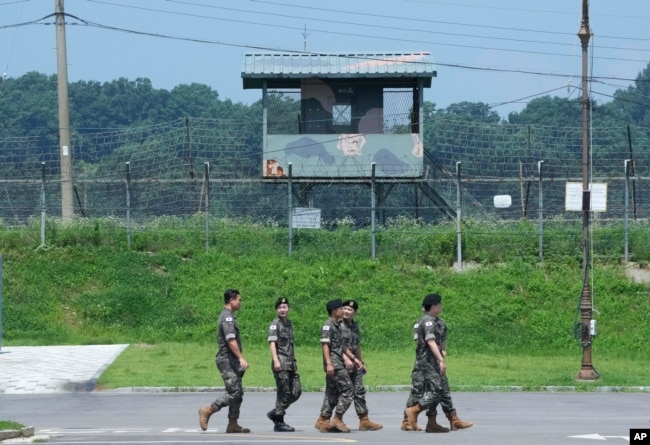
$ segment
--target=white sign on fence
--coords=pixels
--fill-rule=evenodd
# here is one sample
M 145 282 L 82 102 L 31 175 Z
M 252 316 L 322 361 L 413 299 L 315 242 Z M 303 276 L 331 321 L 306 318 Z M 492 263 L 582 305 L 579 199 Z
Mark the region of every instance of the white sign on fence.
M 590 210 L 593 212 L 607 212 L 607 183 L 592 183 L 590 186 Z M 566 185 L 565 208 L 566 211 L 583 211 L 582 207 L 583 187 L 582 183 L 574 182 L 567 182 Z
M 303 208 L 300 207 L 292 209 L 292 228 L 302 228 L 321 229 L 321 209 L 311 208 Z
M 508 208 L 512 205 L 512 200 L 510 195 L 495 195 L 494 198 L 494 207 L 497 208 Z

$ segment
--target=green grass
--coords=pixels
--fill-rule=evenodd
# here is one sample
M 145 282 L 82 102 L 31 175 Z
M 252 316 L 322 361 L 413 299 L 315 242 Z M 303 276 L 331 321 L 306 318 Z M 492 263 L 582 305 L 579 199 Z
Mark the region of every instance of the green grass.
M 598 357 L 598 348 L 594 347 L 594 366 L 602 376 L 595 382 L 577 382 L 575 376 L 580 369 L 582 356 L 581 350 L 577 346 L 571 355 L 569 350 L 560 355 L 526 355 L 467 353 L 447 356 L 448 372 L 452 389 L 456 391 L 491 390 L 493 386 L 505 388 L 515 386 L 528 390 L 535 390 L 546 386 L 573 387 L 582 390 L 606 386 L 611 387 L 621 387 L 650 386 L 650 369 L 641 356 Z M 223 383 L 214 364 L 215 345 L 191 345 L 175 343 L 164 343 L 156 345 L 133 344 L 103 373 L 98 382 L 98 388 L 105 389 L 136 387 L 164 387 L 171 388 L 222 387 Z M 390 390 L 392 386 L 410 385 L 410 377 L 414 356 L 413 350 L 397 351 L 370 350 L 363 355 L 369 371 L 364 380 L 369 389 Z M 245 386 L 253 387 L 274 388 L 275 384 L 270 369 L 270 355 L 266 347 L 244 345 L 244 352 L 250 366 L 244 378 Z M 302 347 L 296 351 L 302 383 L 305 391 L 316 391 L 325 386 L 320 347 Z
M 137 226 L 131 251 L 125 247 L 124 230 L 116 220 L 87 220 L 64 224 L 48 220 L 48 247 L 40 248 L 37 226 L 17 230 L 0 226 L 0 251 L 3 256 L 3 344 L 21 345 L 129 343 L 133 345 L 100 377 L 102 387 L 143 386 L 222 386 L 213 362 L 215 321 L 223 305 L 223 291 L 231 286 L 242 291 L 242 309 L 238 314 L 245 350 L 252 367 L 244 379 L 247 386 L 273 387 L 265 331 L 274 314 L 273 303 L 280 294 L 290 298 L 302 378 L 307 389 L 321 388 L 323 379 L 318 336 L 326 315 L 325 302 L 334 297 L 357 299 L 360 303 L 359 320 L 370 371 L 365 380 L 370 387 L 408 384 L 413 357 L 412 324 L 419 317 L 422 297 L 433 290 L 443 296 L 443 315 L 449 328 L 450 376 L 454 389 L 512 385 L 533 388 L 545 385 L 574 385 L 582 353 L 573 336 L 582 289 L 582 266 L 576 237 L 566 235 L 576 228 L 559 220 L 546 225 L 548 249 L 543 263 L 536 256 L 537 237 L 530 223 L 466 223 L 465 256 L 480 267 L 460 273 L 448 266 L 455 260 L 454 227 L 446 225 L 424 225 L 405 220 L 394 221 L 380 229 L 377 260 L 369 260 L 369 231 L 343 226 L 335 230 L 297 231 L 294 253 L 287 256 L 286 229 L 270 224 L 225 220 L 211 221 L 211 249 L 205 250 L 200 216 L 186 221 L 164 218 Z M 599 331 L 594 344 L 594 365 L 603 375 L 594 386 L 650 386 L 650 377 L 644 367 L 650 360 L 649 286 L 627 279 L 618 254 L 597 246 L 619 246 L 620 230 L 615 225 L 594 228 L 595 260 L 589 274 Z M 634 225 L 635 259 L 643 264 L 650 255 L 650 231 L 642 224 Z
M 22 424 L 14 421 L 12 421 L 0 420 L 0 431 L 5 430 L 20 430 L 26 426 Z

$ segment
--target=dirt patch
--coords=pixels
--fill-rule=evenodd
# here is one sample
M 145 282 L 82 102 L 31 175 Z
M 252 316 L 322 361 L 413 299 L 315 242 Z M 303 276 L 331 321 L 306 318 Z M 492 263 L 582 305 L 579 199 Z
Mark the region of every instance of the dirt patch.
M 625 264 L 626 270 L 626 275 L 633 280 L 638 283 L 650 283 L 650 271 L 647 267 L 643 267 L 639 264 L 630 262 L 630 263 Z

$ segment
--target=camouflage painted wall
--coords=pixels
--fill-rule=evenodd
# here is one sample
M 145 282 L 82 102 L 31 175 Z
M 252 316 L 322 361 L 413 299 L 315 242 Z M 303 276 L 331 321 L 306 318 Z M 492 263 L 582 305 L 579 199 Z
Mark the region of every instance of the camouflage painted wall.
M 376 175 L 382 177 L 420 177 L 423 171 L 422 144 L 418 134 L 385 134 L 385 112 L 383 104 L 383 86 L 372 82 L 346 79 L 303 79 L 301 85 L 301 97 L 299 134 L 268 134 L 263 152 L 263 177 L 280 177 L 288 175 L 288 164 L 292 163 L 292 172 L 294 177 L 371 177 L 371 163 L 376 163 Z
M 417 134 L 355 134 L 337 134 L 269 135 L 267 141 L 268 145 L 264 151 L 263 171 L 265 177 L 278 177 L 287 176 L 289 163 L 292 163 L 292 175 L 296 177 L 371 177 L 371 163 L 376 162 L 376 177 L 420 177 L 423 171 L 423 155 L 422 144 Z

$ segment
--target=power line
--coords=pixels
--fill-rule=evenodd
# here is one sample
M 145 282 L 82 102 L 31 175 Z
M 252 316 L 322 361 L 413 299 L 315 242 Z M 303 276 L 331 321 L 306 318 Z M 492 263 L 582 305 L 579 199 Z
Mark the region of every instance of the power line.
M 31 0 L 11 0 L 13 1 L 8 1 L 0 2 L 0 7 L 2 6 L 6 6 L 14 4 L 25 3 L 26 3 Z
M 314 31 L 322 33 L 398 41 L 484 50 L 512 52 L 529 54 L 546 55 L 565 57 L 576 57 L 572 55 L 540 51 L 455 44 L 446 42 L 432 42 L 410 39 L 398 39 L 394 37 L 376 36 L 353 33 L 334 32 L 320 29 Z M 217 20 L 261 26 L 298 30 L 298 27 L 231 19 L 194 14 L 184 13 L 153 8 L 147 8 L 106 1 L 88 0 L 94 3 L 100 3 L 120 7 L 199 18 Z M 486 36 L 465 35 L 456 33 L 442 33 L 434 31 L 416 30 L 408 30 L 403 28 L 388 27 L 395 30 L 437 33 L 447 35 L 470 37 L 484 39 L 490 39 L 507 40 L 522 43 L 534 43 L 552 45 L 575 46 L 570 44 Z M 169 2 L 249 13 L 260 13 L 256 11 L 251 11 L 234 8 L 228 8 L 211 5 L 203 5 L 199 3 L 176 0 L 168 0 Z M 213 42 L 231 46 L 258 49 L 270 48 L 263 45 L 250 45 L 227 42 Z M 645 63 L 645 60 L 621 58 L 619 57 L 598 57 L 598 59 L 607 60 Z M 650 52 L 650 49 L 610 47 L 601 48 L 610 49 Z M 172 38 L 163 34 L 150 33 L 133 30 L 124 30 L 127 32 L 145 35 L 156 35 L 167 38 Z M 348 13 L 353 14 L 347 11 L 343 11 L 312 7 L 296 6 L 301 8 Z M 208 43 L 212 42 L 207 40 L 177 37 L 174 39 Z M 259 3 L 266 3 L 278 5 L 287 5 L 282 3 L 259 0 L 250 0 Z M 298 17 L 269 13 L 262 14 L 304 19 L 311 19 L 308 17 Z M 381 27 L 377 25 L 370 25 L 348 22 L 342 24 L 358 25 L 372 27 Z M 422 19 L 408 19 L 410 20 L 436 22 Z M 34 22 L 22 23 L 14 26 L 23 26 Z M 373 14 L 366 15 L 387 18 L 381 15 Z M 511 30 L 522 30 L 518 28 L 503 28 Z M 335 21 L 321 19 L 318 21 L 331 22 Z M 5 25 L 0 28 L 12 27 L 15 25 Z M 100 27 L 120 29 L 104 25 Z M 340 20 L 334 23 L 341 24 Z
M 308 52 L 276 47 L 266 44 L 252 44 L 178 36 L 165 33 L 148 32 L 137 29 L 107 25 L 86 20 L 70 14 L 65 14 L 68 18 L 81 22 L 70 24 L 98 28 L 116 32 L 195 43 L 226 46 L 250 50 L 304 54 L 323 54 L 319 52 Z M 574 33 L 568 33 L 461 23 L 430 20 L 416 18 L 396 17 L 370 13 L 361 13 L 308 6 L 302 6 L 266 0 L 249 0 L 256 3 L 307 9 L 319 12 L 323 11 L 368 17 L 376 17 L 395 20 L 405 20 L 430 24 L 439 24 L 544 34 L 576 37 Z M 338 32 L 310 27 L 309 31 L 353 37 L 415 43 L 514 53 L 545 55 L 575 58 L 575 54 L 559 54 L 551 52 L 469 45 L 446 42 L 431 42 L 415 39 L 398 39 L 384 35 L 366 35 L 362 33 Z M 92 3 L 100 3 L 120 8 L 128 8 L 200 19 L 219 20 L 227 22 L 294 30 L 304 33 L 305 29 L 301 22 L 301 27 L 270 24 L 257 21 L 239 20 L 228 18 L 128 5 L 110 1 L 87 0 Z M 486 40 L 490 39 L 526 43 L 565 46 L 570 46 L 566 43 L 541 41 L 456 33 L 445 33 L 392 26 L 386 28 L 371 24 L 359 23 L 352 21 L 336 21 L 320 18 L 325 14 L 315 14 L 313 20 L 328 24 L 332 23 L 388 29 L 395 31 L 430 33 Z M 436 66 L 465 70 L 500 73 L 507 73 L 548 77 L 566 78 L 576 77 L 575 73 L 551 72 L 542 70 L 487 66 L 459 63 L 447 63 L 443 61 L 435 61 Z M 229 8 L 179 0 L 166 0 L 170 3 L 189 6 L 196 6 L 249 14 L 263 14 L 292 19 L 305 18 L 298 15 L 267 13 L 236 8 Z M 607 81 L 630 82 L 645 82 L 649 79 L 630 78 L 613 76 L 593 76 L 589 80 L 611 86 Z M 47 25 L 51 23 L 39 23 L 53 16 L 49 15 L 34 21 L 0 26 L 0 29 L 37 24 Z M 643 60 L 608 57 L 597 57 L 597 59 L 633 62 L 648 62 Z M 603 46 L 598 49 L 610 49 L 648 52 L 650 49 L 622 48 Z M 522 98 L 515 101 L 505 101 L 492 106 L 499 106 L 527 99 Z M 22 0 L 11 3 L 22 3 L 28 0 Z
M 398 31 L 480 39 L 507 41 L 518 43 L 531 43 L 535 44 L 573 47 L 575 44 L 569 43 L 522 39 L 484 35 L 465 34 L 452 32 L 435 31 L 428 29 L 418 29 L 327 19 L 321 17 L 292 15 L 269 12 L 264 12 L 177 0 L 167 0 L 167 2 L 242 13 L 286 18 L 300 20 L 308 20 L 339 25 L 347 25 Z M 265 3 L 328 12 L 342 13 L 348 15 L 360 15 L 364 17 L 374 17 L 393 20 L 398 19 L 431 24 L 432 23 L 513 31 L 540 33 L 576 37 L 571 33 L 535 30 L 520 28 L 499 27 L 486 25 L 478 25 L 413 18 L 395 17 L 369 13 L 361 13 L 323 8 L 295 5 L 259 0 L 249 0 L 258 3 Z M 130 5 L 100 0 L 89 0 L 87 1 L 113 6 L 190 17 L 278 28 L 298 30 L 298 27 L 272 24 L 265 22 L 256 22 L 218 17 Z M 334 32 L 329 30 L 317 29 L 314 31 L 326 34 L 338 34 L 377 39 L 418 43 L 425 43 L 448 46 L 458 46 L 483 50 L 514 51 L 535 54 L 569 56 L 565 54 L 561 54 L 465 45 L 458 45 L 447 43 L 423 41 L 382 36 Z M 607 46 L 599 47 L 605 49 L 644 52 L 650 52 L 648 48 L 630 48 Z M 613 59 L 617 60 L 638 62 L 638 60 L 630 59 Z
M 69 13 L 65 13 L 65 16 L 80 21 L 77 24 L 73 23 L 68 25 L 80 25 L 130 34 L 188 42 L 235 47 L 253 50 L 315 55 L 324 54 L 319 52 L 304 52 L 304 51 L 261 45 L 245 44 L 232 42 L 176 36 L 167 34 L 157 33 L 130 29 L 98 23 L 83 19 Z M 512 73 L 550 77 L 557 77 L 564 78 L 573 76 L 573 74 L 565 73 L 558 73 L 519 69 L 475 66 L 466 64 L 448 63 L 436 61 L 435 65 L 451 68 L 502 73 Z M 591 80 L 639 81 L 638 79 L 608 76 L 593 76 Z M 52 14 L 37 20 L 11 25 L 5 25 L 1 28 L 7 28 L 37 24 L 43 20 L 50 18 L 54 15 Z M 422 63 L 417 61 L 409 62 L 410 63 Z
M 10 64 L 11 60 L 14 50 L 18 33 L 18 28 L 16 28 L 11 43 L 4 71 L 3 71 L 0 79 L 3 83 L 0 83 L 0 95 L 3 94 L 5 84 L 4 81 L 6 78 L 9 71 Z M 24 4 L 20 9 L 19 16 L 19 20 L 21 19 L 24 11 Z M 26 1 L 17 1 L 11 3 L 23 3 Z M 10 3 L 5 3 L 0 6 L 4 6 Z
M 393 41 L 425 44 L 430 45 L 437 45 L 462 48 L 498 51 L 517 53 L 554 56 L 567 57 L 574 58 L 574 55 L 554 53 L 539 51 L 499 48 L 436 42 L 425 41 L 409 39 L 399 39 L 394 37 L 382 36 L 370 36 L 356 33 L 338 32 L 310 29 L 310 31 L 354 37 L 370 37 L 376 39 Z M 72 17 L 81 21 L 88 26 L 92 26 L 135 34 L 201 43 L 209 43 L 229 46 L 273 51 L 290 52 L 302 52 L 300 51 L 274 48 L 263 45 L 256 45 L 216 41 L 212 40 L 173 36 L 164 34 L 141 31 L 100 24 L 84 20 L 66 13 L 66 16 Z M 303 28 L 291 26 L 271 25 L 264 23 L 214 18 L 220 20 L 238 23 L 250 24 L 303 31 Z M 646 60 L 618 58 L 604 57 L 599 57 L 596 59 L 631 62 L 646 62 Z
M 575 33 L 543 30 L 538 30 L 526 28 L 504 27 L 500 26 L 476 24 L 471 24 L 459 22 L 440 21 L 428 19 L 417 18 L 400 16 L 375 14 L 367 12 L 359 12 L 316 7 L 291 4 L 266 0 L 248 0 L 257 3 L 269 4 L 279 6 L 286 6 L 326 12 L 334 12 L 349 15 L 361 15 L 365 17 L 374 17 L 392 20 L 396 19 L 409 21 L 450 25 L 491 29 L 513 31 L 547 34 L 563 35 L 575 37 Z M 491 5 L 486 9 L 502 9 L 511 11 L 516 10 L 527 12 L 551 12 L 556 13 L 556 11 L 543 11 L 513 8 L 502 8 Z M 610 36 L 601 36 L 601 38 L 605 38 L 631 40 L 650 40 L 650 38 L 637 38 Z M 198 3 L 184 2 L 177 0 L 166 0 L 170 2 L 181 3 L 192 5 L 210 7 Z M 447 5 L 460 6 L 456 3 L 442 3 Z M 573 15 L 573 13 L 566 13 Z
M 514 103 L 523 103 L 521 102 L 536 97 L 546 95 L 550 93 L 564 89 L 566 86 L 560 87 L 545 91 L 513 100 L 493 104 L 489 104 L 489 108 L 495 108 L 497 107 Z M 528 102 L 523 102 L 524 104 Z
M 26 22 L 23 22 L 5 25 L 0 25 L 0 29 L 6 29 L 15 28 L 36 24 L 43 24 L 38 22 L 40 22 L 49 18 L 54 17 L 54 14 L 50 14 L 48 15 L 43 17 L 39 19 Z M 49 25 L 54 23 L 47 23 Z
M 399 31 L 418 32 L 451 36 L 510 41 L 522 43 L 534 43 L 554 45 L 569 45 L 571 44 L 540 41 L 483 35 L 477 35 L 435 31 L 428 29 L 418 29 L 393 26 L 367 24 L 358 22 L 352 22 L 339 20 L 325 19 L 321 17 L 315 18 L 312 16 L 299 16 L 284 14 L 256 11 L 212 5 L 208 5 L 192 2 L 177 0 L 167 0 L 168 2 L 194 6 L 252 14 L 260 14 L 266 16 L 272 16 L 295 19 L 308 20 L 327 23 L 333 23 L 339 25 L 346 25 L 361 26 L 373 28 L 387 29 Z M 361 15 L 364 17 L 374 17 L 393 20 L 397 19 L 421 22 L 449 24 L 457 26 L 475 26 L 450 22 L 444 22 L 432 20 L 394 17 L 389 17 L 381 15 L 368 13 L 358 13 L 321 8 L 292 5 L 286 5 L 291 7 L 311 9 L 321 11 L 341 13 L 348 15 Z M 250 0 L 259 3 L 279 4 L 265 1 Z M 105 2 L 101 2 L 118 6 L 128 6 Z M 155 10 L 159 12 L 168 12 L 174 14 L 177 12 Z M 498 28 L 508 30 L 520 30 L 522 29 Z M 214 18 L 207 16 L 201 16 L 204 18 Z M 88 0 L 91 1 L 99 2 L 101 1 L 94 0 Z M 497 28 L 493 27 L 484 26 L 488 28 Z

